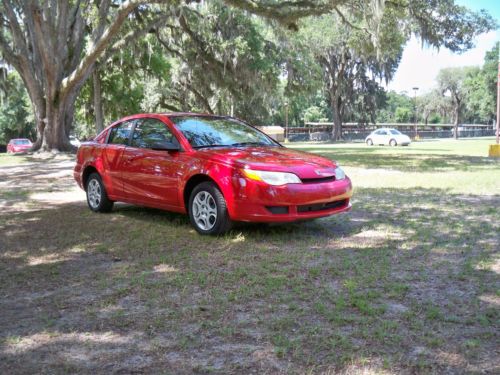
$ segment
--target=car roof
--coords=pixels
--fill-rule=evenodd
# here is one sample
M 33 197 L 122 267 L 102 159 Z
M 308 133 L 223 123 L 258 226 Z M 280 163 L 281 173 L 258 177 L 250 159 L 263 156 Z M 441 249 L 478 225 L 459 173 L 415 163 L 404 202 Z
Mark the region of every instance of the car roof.
M 10 140 L 11 141 L 26 140 L 30 141 L 31 142 L 28 138 L 15 138 Z
M 167 118 L 180 116 L 201 117 L 225 118 L 229 118 L 231 116 L 223 115 L 218 115 L 206 113 L 182 112 L 165 112 L 161 113 L 138 113 L 129 115 L 122 118 L 112 123 L 110 127 L 120 122 L 125 121 L 129 121 L 135 119 L 143 118 L 151 116 L 152 117 L 167 117 Z
M 171 112 L 167 113 L 159 113 L 156 115 L 160 115 L 168 117 L 184 117 L 182 116 L 191 117 L 202 117 L 223 118 L 229 118 L 232 116 L 226 115 L 219 115 L 207 113 L 184 112 L 183 112 Z

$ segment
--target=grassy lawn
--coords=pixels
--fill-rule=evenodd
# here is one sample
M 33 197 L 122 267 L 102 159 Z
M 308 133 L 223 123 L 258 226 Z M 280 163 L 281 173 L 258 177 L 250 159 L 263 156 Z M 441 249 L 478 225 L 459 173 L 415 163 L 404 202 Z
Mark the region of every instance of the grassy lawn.
M 30 161 L 24 169 L 0 156 L 0 323 L 0 373 L 233 373 L 460 373 L 500 371 L 500 361 L 498 357 L 500 288 L 500 162 L 485 157 L 491 139 L 419 142 L 405 148 L 369 147 L 359 144 L 293 144 L 293 148 L 311 151 L 339 161 L 353 180 L 356 189 L 351 214 L 284 226 L 244 225 L 219 238 L 197 236 L 183 215 L 124 205 L 117 205 L 111 214 L 93 214 L 86 208 L 83 194 L 73 187 L 70 160 Z
M 0 153 L 0 166 L 11 165 L 22 164 L 20 163 L 26 162 L 27 159 L 25 155 L 21 154 L 14 154 Z

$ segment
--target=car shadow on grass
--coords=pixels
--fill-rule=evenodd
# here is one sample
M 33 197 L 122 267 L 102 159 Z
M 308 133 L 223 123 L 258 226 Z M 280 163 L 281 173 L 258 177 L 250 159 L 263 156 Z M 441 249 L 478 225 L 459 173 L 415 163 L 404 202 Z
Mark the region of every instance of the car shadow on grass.
M 498 327 L 497 295 L 498 275 L 492 268 L 498 246 L 498 224 L 496 213 L 500 197 L 452 195 L 438 189 L 357 189 L 355 209 L 350 214 L 298 224 L 279 226 L 244 225 L 221 237 L 198 236 L 190 226 L 186 216 L 120 204 L 111 214 L 94 214 L 81 204 L 64 204 L 41 210 L 0 216 L 0 372 L 150 372 L 170 371 L 176 373 L 207 372 L 305 372 L 336 371 L 445 372 L 491 371 L 498 363 L 495 355 Z

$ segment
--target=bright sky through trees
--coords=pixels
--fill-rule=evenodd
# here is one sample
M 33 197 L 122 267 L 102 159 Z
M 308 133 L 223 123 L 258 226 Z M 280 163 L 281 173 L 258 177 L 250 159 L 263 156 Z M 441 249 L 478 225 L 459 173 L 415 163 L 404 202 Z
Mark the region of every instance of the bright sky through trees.
M 429 91 L 436 86 L 436 78 L 439 71 L 443 68 L 475 65 L 479 66 L 483 64 L 485 53 L 493 47 L 496 42 L 500 41 L 500 29 L 481 35 L 477 39 L 475 48 L 460 55 L 453 53 L 446 49 L 437 50 L 422 46 L 421 42 L 413 37 L 405 49 L 401 63 L 392 82 L 386 87 L 397 92 L 406 91 L 412 95 L 412 87 L 420 87 L 419 93 L 424 93 Z M 457 0 L 458 4 L 466 6 L 473 10 L 485 9 L 500 22 L 500 1 L 496 0 Z

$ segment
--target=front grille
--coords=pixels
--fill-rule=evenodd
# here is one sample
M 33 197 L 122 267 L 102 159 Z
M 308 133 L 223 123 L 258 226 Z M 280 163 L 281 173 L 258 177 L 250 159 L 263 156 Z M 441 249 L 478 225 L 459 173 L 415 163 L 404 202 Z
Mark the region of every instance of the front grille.
M 313 183 L 317 183 L 330 182 L 335 181 L 335 176 L 330 176 L 328 177 L 310 178 L 303 178 L 301 179 L 302 183 L 308 184 Z
M 347 199 L 343 199 L 345 200 L 341 200 L 325 203 L 313 204 L 309 205 L 305 205 L 297 206 L 297 212 L 299 213 L 314 212 L 319 211 L 328 210 L 341 207 L 346 205 L 348 203 Z
M 289 209 L 288 206 L 266 206 L 267 209 L 273 214 L 287 214 L 289 213 Z

